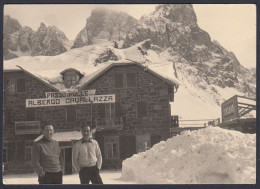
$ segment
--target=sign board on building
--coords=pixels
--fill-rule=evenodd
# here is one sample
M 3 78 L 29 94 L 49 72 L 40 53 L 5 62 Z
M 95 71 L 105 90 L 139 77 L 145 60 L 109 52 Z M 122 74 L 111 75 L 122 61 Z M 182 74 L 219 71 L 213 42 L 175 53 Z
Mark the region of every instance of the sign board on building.
M 221 104 L 222 116 L 222 121 L 223 123 L 233 119 L 235 119 L 239 118 L 238 109 L 238 104 L 237 95 L 236 95 L 232 97 Z
M 38 107 L 55 106 L 72 105 L 82 104 L 101 103 L 114 103 L 115 101 L 115 94 L 112 94 L 108 95 L 96 95 L 86 96 L 70 97 L 54 98 L 50 98 L 32 99 L 26 99 L 26 106 L 27 108 Z
M 75 92 L 46 92 L 45 94 L 47 99 L 48 98 L 58 98 L 73 97 L 79 97 L 84 96 L 95 95 L 96 90 L 94 89 L 90 89 L 92 90 L 86 90 Z

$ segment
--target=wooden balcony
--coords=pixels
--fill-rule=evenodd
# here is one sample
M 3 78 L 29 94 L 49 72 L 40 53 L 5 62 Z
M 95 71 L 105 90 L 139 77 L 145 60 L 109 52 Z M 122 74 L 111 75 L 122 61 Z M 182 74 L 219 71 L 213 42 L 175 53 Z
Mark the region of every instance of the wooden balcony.
M 116 117 L 114 118 L 96 118 L 95 121 L 96 129 L 99 130 L 107 129 L 108 130 L 121 130 L 123 128 L 123 124 L 122 117 Z
M 19 122 L 15 122 L 15 133 L 16 135 L 27 134 L 40 134 L 41 132 L 40 122 L 38 121 L 21 121 Z

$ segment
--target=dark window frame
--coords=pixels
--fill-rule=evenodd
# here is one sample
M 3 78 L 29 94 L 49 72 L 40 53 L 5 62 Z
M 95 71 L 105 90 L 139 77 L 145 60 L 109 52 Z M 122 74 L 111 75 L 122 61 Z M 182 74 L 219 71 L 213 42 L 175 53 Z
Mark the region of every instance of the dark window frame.
M 26 92 L 26 79 L 23 77 L 19 78 L 11 79 L 7 79 L 5 85 L 6 83 L 5 89 L 7 94 L 12 95 L 16 94 L 17 93 L 22 93 Z
M 78 84 L 79 82 L 80 77 L 79 76 L 76 72 L 72 71 L 69 71 L 65 73 L 64 76 L 64 83 L 66 88 L 71 88 L 69 87 L 74 86 Z
M 124 88 L 124 74 L 122 73 L 115 73 L 114 76 L 114 80 L 115 88 Z
M 104 140 L 104 158 L 107 159 L 120 159 L 120 147 L 119 136 L 106 136 Z M 110 150 L 112 150 L 111 155 L 113 156 L 108 156 L 108 150 L 112 149 Z M 108 149 L 108 147 L 109 146 L 112 148 Z M 116 146 L 116 149 L 113 147 Z M 114 153 L 115 152 L 117 153 Z
M 7 94 L 12 95 L 14 95 L 16 92 L 16 79 L 7 79 L 5 83 L 6 85 L 5 89 Z
M 17 78 L 16 81 L 16 91 L 17 93 L 21 93 L 26 92 L 26 79 L 24 78 Z
M 25 140 L 25 162 L 30 162 L 31 160 L 32 155 L 33 141 L 29 140 Z
M 3 163 L 8 163 L 8 142 L 4 141 L 3 144 L 3 146 L 2 151 L 3 149 L 2 154 L 2 156 L 3 160 L 2 158 Z
M 130 73 L 115 73 L 114 76 L 114 80 L 115 88 L 119 89 L 120 88 L 135 88 L 136 86 L 136 73 L 132 72 L 128 72 Z M 129 77 L 130 75 L 131 76 L 130 78 L 132 79 L 129 79 Z
M 126 73 L 126 88 L 135 88 L 136 86 L 136 73 Z M 129 79 L 130 78 L 132 79 Z
M 109 103 L 105 104 L 105 118 L 114 118 L 116 114 L 116 109 L 115 111 L 116 106 L 115 108 L 115 103 Z

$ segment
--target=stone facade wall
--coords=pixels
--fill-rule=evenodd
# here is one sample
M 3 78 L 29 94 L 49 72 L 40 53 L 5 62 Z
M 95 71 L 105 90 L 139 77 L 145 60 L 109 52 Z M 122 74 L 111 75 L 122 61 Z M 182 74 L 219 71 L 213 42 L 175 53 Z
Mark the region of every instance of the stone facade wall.
M 138 66 L 132 65 L 134 66 L 119 66 L 112 68 L 99 78 L 84 88 L 84 90 L 91 89 L 96 89 L 96 94 L 115 94 L 116 98 L 116 102 L 120 104 L 120 110 L 123 121 L 124 130 L 134 130 L 151 129 L 162 130 L 169 130 L 170 124 L 170 110 L 169 99 L 171 98 L 168 92 L 168 86 L 160 79 L 154 75 L 142 69 Z M 128 88 L 115 88 L 114 73 L 136 73 L 136 87 Z M 143 101 L 147 102 L 147 117 L 141 118 L 137 118 L 137 107 L 136 102 Z M 93 106 L 95 110 L 93 113 L 94 118 L 99 118 L 100 116 L 98 109 L 99 104 L 94 104 Z
M 8 139 L 17 138 L 14 134 L 15 122 L 22 121 L 27 121 L 27 111 L 29 108 L 26 108 L 26 99 L 30 99 L 45 98 L 45 92 L 54 92 L 54 90 L 33 77 L 28 75 L 23 72 L 13 72 L 9 73 L 4 73 L 4 81 L 10 78 L 14 79 L 25 78 L 26 80 L 25 84 L 26 92 L 22 92 L 11 95 L 4 93 L 4 110 L 5 114 L 4 135 L 4 140 Z M 42 127 L 47 124 L 52 124 L 56 131 L 63 131 L 78 130 L 81 125 L 84 125 L 90 122 L 90 105 L 77 105 L 77 121 L 71 122 L 66 120 L 66 108 L 69 106 L 61 106 L 39 107 L 31 108 L 35 110 L 35 121 L 40 121 Z M 18 136 L 19 138 L 24 136 Z
M 169 86 L 161 79 L 140 67 L 135 65 L 129 66 L 119 66 L 113 67 L 101 75 L 82 90 L 92 89 L 96 89 L 96 95 L 115 94 L 116 103 L 120 105 L 120 109 L 118 117 L 121 117 L 123 121 L 123 129 L 118 131 L 114 130 L 106 131 L 97 131 L 99 136 L 98 142 L 102 143 L 103 137 L 112 135 L 129 137 L 129 141 L 134 141 L 135 135 L 139 135 L 150 134 L 152 145 L 160 140 L 164 140 L 170 137 L 170 107 L 169 102 L 172 97 L 172 87 Z M 40 135 L 38 134 L 15 135 L 15 122 L 22 121 L 28 121 L 27 116 L 26 99 L 30 99 L 45 98 L 45 92 L 55 92 L 52 88 L 33 77 L 21 71 L 15 72 L 4 72 L 4 83 L 8 79 L 16 79 L 25 78 L 25 92 L 16 93 L 12 95 L 8 94 L 4 90 L 4 113 L 3 136 L 4 142 L 12 149 L 8 151 L 9 156 L 12 160 L 11 163 L 19 163 L 25 161 L 26 145 L 26 141 L 32 141 Z M 92 123 L 92 126 L 95 127 L 95 118 L 102 118 L 100 111 L 104 104 L 86 104 L 84 105 L 73 105 L 76 109 L 76 121 L 67 121 L 66 116 L 66 109 L 70 106 L 65 106 L 35 107 L 35 121 L 39 121 L 42 127 L 47 124 L 53 124 L 55 131 L 72 131 L 79 130 L 80 126 Z M 135 73 L 136 77 L 136 87 L 126 88 L 115 88 L 114 73 Z M 142 118 L 138 118 L 137 113 L 137 102 L 142 101 L 147 102 L 147 117 Z M 123 146 L 127 146 L 127 142 L 121 137 L 119 143 L 124 143 L 120 148 L 121 157 L 130 157 L 129 151 Z M 105 160 L 104 163 L 116 165 L 121 164 L 123 158 L 115 160 Z M 134 143 L 130 149 L 134 152 L 135 145 Z

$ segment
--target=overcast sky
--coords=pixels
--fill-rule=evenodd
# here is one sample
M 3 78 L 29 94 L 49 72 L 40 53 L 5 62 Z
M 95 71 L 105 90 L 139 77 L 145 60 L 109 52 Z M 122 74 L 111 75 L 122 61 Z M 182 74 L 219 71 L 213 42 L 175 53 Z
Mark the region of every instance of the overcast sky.
M 256 6 L 247 4 L 225 4 L 211 4 L 209 5 L 197 4 L 193 6 L 196 14 L 199 27 L 209 33 L 213 41 L 216 40 L 225 48 L 229 51 L 233 51 L 241 64 L 248 68 L 256 67 Z M 19 21 L 22 26 L 29 26 L 36 31 L 42 21 L 44 23 L 48 26 L 54 25 L 64 32 L 69 39 L 75 39 L 76 35 L 81 31 L 86 24 L 86 20 L 90 16 L 92 8 L 99 7 L 103 7 L 127 13 L 132 16 L 138 19 L 143 15 L 152 12 L 156 5 L 150 5 L 146 4 L 142 5 L 96 5 L 79 4 L 69 5 L 48 5 L 41 4 L 37 5 L 4 5 L 4 14 L 9 15 Z

